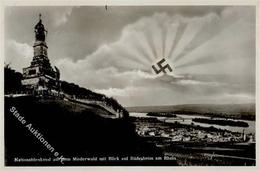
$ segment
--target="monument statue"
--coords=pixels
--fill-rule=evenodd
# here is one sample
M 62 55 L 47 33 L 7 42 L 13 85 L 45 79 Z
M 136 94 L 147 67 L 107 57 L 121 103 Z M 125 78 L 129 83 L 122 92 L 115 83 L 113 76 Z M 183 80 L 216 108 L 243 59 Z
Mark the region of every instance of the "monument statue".
M 37 40 L 40 41 L 45 41 L 45 35 L 46 37 L 45 32 L 47 35 L 47 30 L 45 30 L 45 28 L 43 24 L 42 25 L 41 14 L 39 14 L 39 22 L 36 24 L 34 30 L 35 28 L 35 37 L 37 42 Z

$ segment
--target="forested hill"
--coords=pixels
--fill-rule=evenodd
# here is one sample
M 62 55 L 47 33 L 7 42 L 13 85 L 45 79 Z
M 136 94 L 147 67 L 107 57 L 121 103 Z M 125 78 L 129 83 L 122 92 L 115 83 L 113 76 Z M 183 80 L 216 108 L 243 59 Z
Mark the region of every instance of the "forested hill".
M 117 102 L 117 100 L 111 97 L 106 97 L 105 95 L 97 93 L 85 88 L 79 86 L 79 85 L 65 81 L 61 81 L 61 91 L 66 94 L 70 95 L 76 98 L 78 98 L 96 101 L 101 101 L 105 103 L 116 111 L 118 110 L 123 111 L 123 116 L 128 116 L 128 112 Z M 23 88 L 21 83 L 22 79 L 22 74 L 12 69 L 9 65 L 5 65 L 4 70 L 4 90 L 5 94 L 16 93 L 23 91 Z
M 249 103 L 247 104 L 189 104 L 179 105 L 159 106 L 145 106 L 129 107 L 125 108 L 130 112 L 143 112 L 147 113 L 152 112 L 160 113 L 162 112 L 180 114 L 187 114 L 192 115 L 190 114 L 200 115 L 204 115 L 212 117 L 229 117 L 233 118 L 242 119 L 255 120 L 255 104 Z
M 154 145 L 149 143 L 135 132 L 135 126 L 129 117 L 123 117 L 116 119 L 105 117 L 111 115 L 110 111 L 96 105 L 86 105 L 63 98 L 39 98 L 36 96 L 19 96 L 15 97 L 5 96 L 5 156 L 5 166 L 92 166 L 106 166 L 110 165 L 114 166 L 123 165 L 176 165 L 176 161 L 160 161 L 156 163 L 148 161 L 124 161 L 108 160 L 107 157 L 116 157 L 121 158 L 129 156 L 141 156 L 162 157 L 162 151 Z M 79 98 L 86 98 L 95 101 L 101 100 L 107 104 L 111 104 L 116 111 L 118 109 L 128 114 L 128 112 L 115 100 L 81 87 L 75 84 L 62 81 L 61 86 L 62 91 L 67 94 Z M 8 67 L 5 67 L 5 93 L 16 93 L 23 90 L 21 83 L 22 77 L 21 73 L 15 71 Z M 32 123 L 32 129 L 37 130 L 48 144 L 55 148 L 57 152 L 67 159 L 72 159 L 61 162 L 49 161 L 43 162 L 33 161 L 15 162 L 15 157 L 28 159 L 33 158 L 47 158 L 56 159 L 52 151 L 48 150 L 47 146 L 42 143 L 28 127 Z M 96 160 L 76 161 L 72 160 L 73 157 L 84 158 L 105 158 L 105 160 L 95 161 Z M 23 124 L 19 119 L 24 120 Z

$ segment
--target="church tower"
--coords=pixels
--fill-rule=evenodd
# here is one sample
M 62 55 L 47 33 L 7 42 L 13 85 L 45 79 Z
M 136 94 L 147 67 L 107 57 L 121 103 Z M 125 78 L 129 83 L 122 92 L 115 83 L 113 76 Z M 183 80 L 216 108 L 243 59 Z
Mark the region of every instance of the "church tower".
M 22 83 L 27 89 L 40 90 L 58 90 L 59 86 L 59 81 L 60 75 L 59 71 L 57 67 L 55 67 L 55 71 L 52 67 L 49 60 L 47 51 L 48 47 L 45 41 L 47 35 L 47 31 L 42 23 L 41 15 L 40 13 L 38 23 L 36 24 L 34 28 L 35 36 L 35 42 L 33 46 L 34 52 L 33 59 L 30 66 L 26 68 L 23 69 L 23 78 Z

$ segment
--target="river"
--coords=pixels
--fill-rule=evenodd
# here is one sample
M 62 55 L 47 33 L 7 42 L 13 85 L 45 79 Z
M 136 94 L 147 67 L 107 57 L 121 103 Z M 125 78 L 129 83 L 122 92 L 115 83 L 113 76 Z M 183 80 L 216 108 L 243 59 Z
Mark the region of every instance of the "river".
M 148 113 L 136 113 L 132 112 L 131 114 L 130 112 L 130 116 L 135 117 L 147 117 L 156 118 L 159 120 L 170 123 L 173 123 L 177 121 L 182 124 L 186 124 L 189 125 L 192 123 L 192 119 L 197 118 L 203 118 L 210 119 L 210 117 L 199 115 L 194 115 L 180 114 L 176 114 L 177 117 L 165 117 L 149 116 L 145 115 Z M 193 122 L 194 125 L 198 125 L 204 127 L 208 127 L 212 126 L 219 129 L 224 129 L 229 130 L 233 132 L 238 132 L 242 133 L 243 131 L 243 129 L 246 134 L 252 133 L 255 134 L 255 121 L 242 120 L 234 119 L 229 119 L 231 120 L 238 121 L 242 121 L 248 123 L 249 127 L 243 127 L 225 126 L 213 124 L 209 124 L 196 122 Z

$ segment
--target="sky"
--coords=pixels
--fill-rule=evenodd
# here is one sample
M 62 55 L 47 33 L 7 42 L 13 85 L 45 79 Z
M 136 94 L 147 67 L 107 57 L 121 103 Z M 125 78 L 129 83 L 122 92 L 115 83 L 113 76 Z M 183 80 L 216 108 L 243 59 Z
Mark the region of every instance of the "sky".
M 249 6 L 109 6 L 107 10 L 102 6 L 82 6 L 28 7 L 24 6 L 16 7 L 5 7 L 5 62 L 21 73 L 22 69 L 29 66 L 33 56 L 34 26 L 38 21 L 41 12 L 43 23 L 48 31 L 46 42 L 48 46 L 48 56 L 52 65 L 58 67 L 61 72 L 61 79 L 78 84 L 81 86 L 117 99 L 123 106 L 143 106 L 212 103 L 216 104 L 231 103 L 255 103 L 255 7 Z M 152 70 L 152 66 L 162 59 L 166 59 L 166 63 L 170 65 L 173 71 L 166 74 L 157 74 Z

